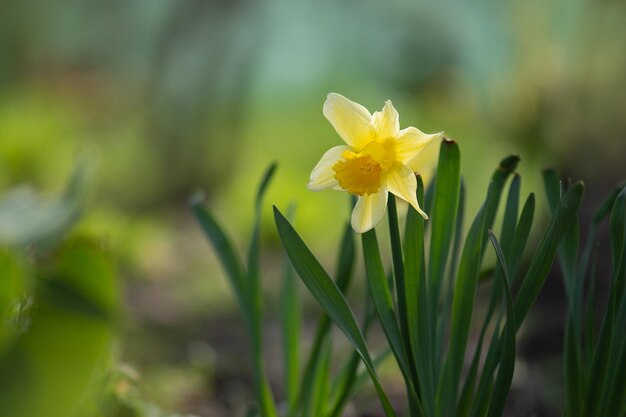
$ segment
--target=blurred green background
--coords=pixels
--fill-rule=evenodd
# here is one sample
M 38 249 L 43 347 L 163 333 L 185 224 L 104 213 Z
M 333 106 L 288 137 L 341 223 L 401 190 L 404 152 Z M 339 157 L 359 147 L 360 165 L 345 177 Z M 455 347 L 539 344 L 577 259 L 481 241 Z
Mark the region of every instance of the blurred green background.
M 415 126 L 426 132 L 444 131 L 460 143 L 471 214 L 476 211 L 493 167 L 507 154 L 519 153 L 525 192 L 536 191 L 541 203 L 540 170 L 548 165 L 587 183 L 588 207 L 625 176 L 624 161 L 626 154 L 626 3 L 614 0 L 538 0 L 463 2 L 308 0 L 145 0 L 125 1 L 63 0 L 52 2 L 25 0 L 0 4 L 0 194 L 26 183 L 47 197 L 60 194 L 77 166 L 86 166 L 82 216 L 69 234 L 94 237 L 109 251 L 120 282 L 120 305 L 111 357 L 112 368 L 123 374 L 116 389 L 146 400 L 145 414 L 159 408 L 208 416 L 220 416 L 240 412 L 250 397 L 250 368 L 243 329 L 221 269 L 186 208 L 190 193 L 203 189 L 211 206 L 242 248 L 250 229 L 254 187 L 265 166 L 277 160 L 280 169 L 267 199 L 281 207 L 297 201 L 296 223 L 303 236 L 329 265 L 342 224 L 349 215 L 346 196 L 332 191 L 313 193 L 306 189 L 308 174 L 324 151 L 341 141 L 321 113 L 326 94 L 335 90 L 375 112 L 389 97 L 400 112 L 401 127 Z M 558 389 L 559 337 L 529 349 L 529 361 L 519 364 L 512 396 L 538 415 L 554 415 L 561 394 Z M 267 249 L 264 267 L 271 308 L 281 260 L 268 206 L 263 230 Z M 12 237 L 13 216 L 0 225 L 0 244 L 32 261 L 31 253 Z M 275 311 L 269 308 L 268 338 L 275 334 Z M 269 367 L 280 392 L 280 363 Z M 547 309 L 544 327 L 555 321 Z M 270 364 L 278 358 L 270 342 Z

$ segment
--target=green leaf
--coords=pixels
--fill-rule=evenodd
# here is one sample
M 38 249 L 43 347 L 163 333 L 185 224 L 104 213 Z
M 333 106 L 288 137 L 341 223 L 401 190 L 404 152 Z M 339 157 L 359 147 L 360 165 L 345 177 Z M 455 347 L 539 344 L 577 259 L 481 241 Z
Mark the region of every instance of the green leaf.
M 515 251 L 515 257 L 518 261 L 521 257 L 532 220 L 532 207 L 534 207 L 534 200 L 531 195 L 524 208 L 520 223 L 524 225 L 525 233 L 516 234 L 520 227 L 515 227 L 517 218 L 521 181 L 521 177 L 516 174 L 511 182 L 503 221 L 502 234 L 503 245 L 507 245 L 502 250 Z M 504 275 L 501 268 L 490 269 L 490 275 L 494 278 L 491 293 L 491 298 L 481 328 L 476 349 L 474 353 L 468 374 L 466 378 L 459 402 L 459 416 L 466 416 L 470 411 L 471 400 L 476 386 L 476 381 L 484 338 L 499 301 L 504 290 L 501 281 Z M 530 207 L 530 219 L 528 219 L 528 207 Z M 507 276 L 511 276 L 511 264 Z M 530 200 L 532 205 L 527 204 Z
M 509 253 L 509 275 L 513 281 L 511 285 L 512 287 L 516 287 L 519 280 L 515 277 L 519 277 L 518 271 L 528 239 L 533 221 L 535 206 L 535 197 L 532 192 L 528 197 L 525 203 L 517 225 Z
M 323 414 L 324 410 L 327 405 L 330 385 L 330 370 L 332 350 L 332 340 L 329 334 L 324 340 L 319 359 L 314 380 L 315 382 L 312 388 L 311 415 L 314 416 L 320 416 Z
M 506 179 L 515 169 L 519 161 L 519 156 L 512 155 L 502 160 L 492 176 L 485 202 L 471 225 L 461 257 L 453 298 L 450 328 L 450 339 L 449 348 L 444 367 L 444 376 L 439 384 L 437 398 L 439 408 L 443 414 L 456 414 L 457 395 L 474 304 L 474 298 L 483 255 L 487 237 L 487 229 L 491 227 L 495 218 L 501 195 Z
M 570 417 L 581 417 L 583 412 L 584 407 L 583 380 L 580 348 L 576 338 L 573 320 L 569 314 L 565 324 L 564 361 L 564 374 L 565 396 L 565 416 Z
M 329 412 L 325 414 L 328 417 L 340 417 L 347 403 L 352 392 L 356 390 L 358 386 L 362 384 L 361 380 L 368 378 L 366 371 L 361 379 L 358 374 L 360 359 L 359 354 L 355 351 L 345 363 L 332 385 L 331 391 L 334 395 L 330 403 Z M 365 317 L 363 327 L 363 331 L 364 337 L 367 337 L 368 332 L 372 325 L 376 319 L 376 314 L 374 306 L 368 291 L 365 291 Z M 376 368 L 378 364 L 392 352 L 388 347 L 383 354 L 375 357 L 373 361 Z M 352 230 L 350 225 L 348 224 L 349 230 Z
M 410 405 L 413 401 L 418 404 L 417 394 L 410 370 L 410 365 L 402 336 L 399 329 L 396 317 L 391 293 L 385 273 L 381 258 L 375 231 L 376 230 L 372 229 L 362 234 L 362 239 L 363 253 L 370 291 L 380 321 L 385 334 L 403 375 L 407 386 Z
M 278 415 L 268 379 L 264 365 L 262 349 L 262 295 L 260 281 L 259 265 L 260 247 L 260 230 L 263 198 L 276 169 L 275 162 L 266 171 L 259 185 L 255 202 L 254 225 L 248 253 L 247 275 L 243 290 L 246 295 L 249 308 L 249 327 L 254 363 L 254 375 L 258 398 L 260 405 L 262 417 L 274 417 Z
M 445 341 L 446 331 L 448 327 L 451 310 L 453 295 L 453 291 L 461 249 L 461 245 L 463 238 L 465 193 L 463 181 L 462 180 L 459 195 L 459 205 L 454 232 L 454 240 L 452 252 L 452 256 L 449 263 L 447 280 L 444 284 L 444 299 L 442 305 L 441 310 L 437 316 L 437 327 L 435 352 L 445 352 Z M 437 362 L 435 365 L 436 369 L 441 369 L 442 363 L 443 355 L 436 355 Z
M 388 218 L 390 238 L 392 254 L 393 269 L 397 303 L 397 315 L 400 328 L 399 328 L 401 335 L 400 337 L 404 345 L 403 350 L 406 354 L 408 368 L 406 372 L 410 372 L 412 379 L 416 381 L 416 377 L 415 365 L 411 357 L 408 353 L 410 352 L 410 341 L 408 321 L 407 298 L 411 296 L 407 291 L 405 280 L 404 265 L 403 255 L 397 213 L 395 197 L 388 198 Z
M 624 289 L 624 285 L 626 278 L 626 186 L 616 198 L 611 212 L 610 225 L 610 230 L 611 256 L 612 260 L 611 295 L 614 299 L 613 304 L 613 310 L 612 314 L 616 314 L 618 303 L 623 297 Z
M 457 383 L 460 379 L 460 373 L 463 363 L 473 305 L 474 294 L 480 268 L 480 258 L 485 210 L 484 205 L 471 225 L 461 257 L 453 299 L 451 321 L 449 350 L 445 365 L 445 372 L 438 389 L 438 407 L 444 415 L 448 414 L 455 415 Z M 446 411 L 447 407 L 452 407 L 451 411 Z
M 553 169 L 546 169 L 543 173 L 544 186 L 547 194 L 549 207 L 553 216 L 559 204 L 561 192 L 561 188 L 559 179 L 556 173 Z
M 23 304 L 20 300 L 25 294 L 29 287 L 29 281 L 25 266 L 20 258 L 14 253 L 0 249 L 0 358 L 4 351 L 11 343 L 20 332 L 23 322 L 21 315 L 21 308 L 14 308 Z
M 243 280 L 243 267 L 240 259 L 236 253 L 233 245 L 228 237 L 207 208 L 203 204 L 204 197 L 201 193 L 197 193 L 191 198 L 190 203 L 193 213 L 204 232 L 212 244 L 225 271 L 232 287 L 238 300 L 239 304 L 242 309 L 247 309 L 247 298 Z
M 29 247 L 38 249 L 43 247 L 48 248 L 57 244 L 81 216 L 84 207 L 87 185 L 90 174 L 87 164 L 83 161 L 77 165 L 67 182 L 65 190 L 62 196 L 52 199 L 45 199 L 26 185 L 4 192 L 0 199 L 0 245 L 6 245 L 19 248 Z
M 300 344 L 301 312 L 300 301 L 294 269 L 285 254 L 281 288 L 280 295 L 280 311 L 281 329 L 283 344 L 283 357 L 287 406 L 287 414 L 292 415 L 295 410 L 298 396 L 299 378 L 300 373 L 299 366 L 300 360 L 299 356 Z M 287 213 L 288 218 L 292 218 L 294 210 L 294 206 L 290 206 Z
M 274 209 L 275 221 L 283 245 L 294 267 L 312 295 L 344 334 L 359 354 L 368 371 L 387 416 L 396 416 L 388 399 L 381 386 L 373 363 L 368 350 L 367 345 L 354 316 L 345 298 L 338 287 L 331 279 L 300 237 L 287 220 L 275 206 Z
M 39 279 L 35 284 L 34 298 L 37 308 L 32 311 L 28 331 L 22 333 L 0 361 L 0 394 L 1 414 L 13 417 L 66 417 L 70 415 L 81 415 L 82 407 L 93 405 L 93 387 L 106 372 L 114 344 L 113 329 L 113 318 L 117 312 L 119 297 L 117 278 L 108 255 L 96 243 L 78 240 L 65 245 L 47 268 L 38 271 Z
M 429 267 L 429 300 L 433 301 L 431 305 L 431 316 L 435 317 L 441 287 L 447 264 L 450 247 L 454 235 L 450 231 L 450 224 L 456 220 L 459 202 L 460 184 L 460 152 L 457 143 L 451 140 L 446 139 L 441 143 L 434 196 L 433 209 L 430 214 L 431 232 Z
M 582 182 L 577 182 L 567 191 L 562 200 L 546 231 L 526 273 L 519 291 L 515 300 L 515 311 L 516 315 L 515 320 L 518 329 L 542 288 L 551 266 L 560 240 L 562 236 L 562 230 L 566 230 L 574 219 L 581 203 L 584 192 L 584 186 Z
M 495 274 L 501 278 L 504 291 L 506 306 L 506 321 L 501 339 L 503 340 L 503 349 L 495 384 L 489 408 L 488 417 L 498 417 L 502 415 L 504 407 L 510 388 L 513 376 L 515 363 L 515 336 L 516 332 L 515 317 L 513 306 L 513 302 L 509 285 L 510 279 L 508 275 L 508 270 L 502 249 L 493 233 L 489 230 L 489 236 L 498 258 L 501 274 Z
M 194 195 L 191 200 L 191 208 L 197 220 L 212 244 L 226 272 L 237 298 L 247 324 L 252 350 L 254 365 L 254 379 L 262 417 L 272 417 L 277 416 L 275 405 L 263 363 L 262 346 L 262 295 L 260 287 L 259 262 L 260 242 L 260 228 L 262 204 L 263 198 L 276 168 L 276 164 L 272 164 L 266 171 L 258 188 L 255 203 L 255 220 L 248 255 L 247 272 L 245 272 L 240 260 L 236 253 L 232 244 L 223 230 L 204 206 L 201 194 Z
M 626 257 L 624 253 L 626 242 L 626 188 L 624 188 L 616 198 L 612 208 L 609 228 L 612 260 L 612 268 L 611 285 L 608 304 L 601 330 L 598 344 L 594 353 L 593 365 L 590 381 L 598 382 L 590 387 L 587 398 L 588 402 L 588 410 L 590 414 L 599 416 L 607 411 L 609 399 L 614 388 L 615 373 L 622 356 L 626 354 L 626 334 L 624 330 L 626 326 L 626 298 L 623 291 L 623 283 L 626 266 Z M 618 409 L 620 405 L 611 401 Z
M 317 368 L 320 362 L 320 358 L 324 341 L 328 336 L 331 323 L 329 316 L 325 314 L 319 319 L 316 331 L 313 344 L 306 364 L 298 400 L 297 401 L 297 409 L 301 411 L 304 416 L 308 415 L 311 411 L 310 403 L 312 399 L 313 387 L 317 384 L 316 380 L 318 375 Z M 351 282 L 353 265 L 354 265 L 355 251 L 354 235 L 350 224 L 348 222 L 344 227 L 344 231 L 339 252 L 336 276 L 336 284 L 340 291 L 345 294 Z
M 433 330 L 429 327 L 433 325 L 429 317 L 428 299 L 426 289 L 424 250 L 424 218 L 413 208 L 409 206 L 405 226 L 405 242 L 404 246 L 405 276 L 407 307 L 407 319 L 411 349 L 411 354 L 416 365 L 424 407 L 427 415 L 434 415 L 435 407 L 435 386 L 433 370 L 434 362 L 432 349 L 434 345 L 429 336 Z M 417 180 L 417 197 L 420 202 L 423 194 L 423 181 L 418 175 Z

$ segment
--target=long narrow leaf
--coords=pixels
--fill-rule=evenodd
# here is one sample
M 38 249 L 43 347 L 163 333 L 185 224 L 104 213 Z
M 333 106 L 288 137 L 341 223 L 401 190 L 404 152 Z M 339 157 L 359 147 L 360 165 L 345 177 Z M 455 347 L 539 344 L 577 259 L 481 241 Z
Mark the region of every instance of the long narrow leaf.
M 250 307 L 249 325 L 254 363 L 254 375 L 262 417 L 277 417 L 278 415 L 267 375 L 265 370 L 262 350 L 262 295 L 260 281 L 260 234 L 262 205 L 263 199 L 276 169 L 275 162 L 266 171 L 259 185 L 255 201 L 254 225 L 248 255 L 247 276 L 245 277 L 244 290 L 247 294 L 247 302 Z
M 454 415 L 456 411 L 459 382 L 466 348 L 474 302 L 474 297 L 487 237 L 486 230 L 492 227 L 506 179 L 515 169 L 519 161 L 519 156 L 513 155 L 502 160 L 492 176 L 485 202 L 470 228 L 459 266 L 459 271 L 454 291 L 450 329 L 450 346 L 444 367 L 444 377 L 440 379 L 437 396 L 438 406 L 442 412 Z
M 317 383 L 316 380 L 320 374 L 316 369 L 320 362 L 320 358 L 324 341 L 329 335 L 331 324 L 329 316 L 325 314 L 319 319 L 312 347 L 305 367 L 296 408 L 301 411 L 305 417 L 311 413 L 311 408 L 310 404 L 312 400 L 313 388 Z M 355 253 L 355 246 L 353 232 L 349 222 L 344 226 L 344 230 L 339 251 L 336 276 L 336 285 L 344 295 L 351 282 Z
M 506 264 L 503 252 L 494 234 L 489 230 L 489 237 L 497 255 L 502 274 L 498 274 L 502 279 L 506 304 L 506 316 L 507 318 L 502 337 L 504 345 L 498 373 L 488 413 L 488 417 L 497 417 L 501 416 L 504 408 L 505 402 L 509 392 L 513 376 L 515 363 L 515 337 L 516 329 L 513 302 L 509 285 L 510 280 L 508 274 L 508 268 Z
M 415 382 L 410 371 L 410 365 L 404 341 L 402 337 L 394 310 L 391 293 L 380 256 L 380 253 L 376 236 L 374 229 L 362 234 L 362 245 L 368 281 L 370 288 L 370 293 L 373 299 L 379 319 L 391 348 L 395 356 L 408 388 L 409 404 L 415 403 L 418 407 L 422 407 L 417 399 L 417 393 L 415 390 Z
M 438 305 L 439 295 L 446 267 L 453 235 L 450 231 L 450 222 L 457 218 L 457 213 L 459 201 L 460 181 L 460 151 L 457 143 L 447 139 L 441 143 L 437 173 L 437 180 L 435 186 L 433 208 L 430 214 L 431 232 L 429 270 L 429 299 L 436 301 L 431 304 L 431 316 L 435 317 L 435 312 Z
M 239 257 L 236 253 L 233 245 L 228 237 L 209 211 L 204 205 L 204 199 L 202 193 L 197 193 L 191 198 L 190 203 L 193 213 L 204 232 L 212 244 L 224 269 L 236 295 L 239 303 L 242 308 L 247 304 L 247 300 L 244 294 L 243 279 L 243 269 L 241 261 Z
M 518 329 L 542 288 L 551 266 L 560 240 L 562 236 L 561 230 L 567 229 L 568 225 L 572 222 L 580 206 L 584 191 L 584 186 L 582 182 L 578 182 L 569 189 L 561 201 L 560 206 L 547 229 L 525 276 L 520 289 L 515 300 L 516 325 Z
M 429 318 L 428 298 L 426 289 L 424 247 L 424 218 L 414 209 L 409 206 L 405 227 L 405 241 L 404 250 L 406 298 L 407 302 L 407 319 L 411 349 L 411 354 L 416 365 L 416 371 L 418 375 L 424 407 L 427 415 L 434 415 L 435 409 L 435 385 L 433 371 L 433 344 L 430 338 L 432 322 Z M 417 197 L 420 202 L 424 193 L 422 178 L 417 176 Z
M 313 296 L 348 339 L 359 354 L 368 371 L 387 416 L 395 416 L 393 409 L 381 386 L 373 363 L 370 356 L 366 343 L 353 314 L 345 298 L 335 283 L 334 283 L 297 233 L 278 209 L 274 207 L 275 220 L 282 243 L 295 269 Z
M 301 314 L 300 299 L 294 269 L 285 255 L 281 288 L 280 311 L 281 329 L 283 345 L 283 356 L 287 406 L 287 412 L 290 416 L 294 413 L 297 403 L 299 382 L 300 342 Z M 288 219 L 293 217 L 294 206 L 290 206 L 287 212 Z

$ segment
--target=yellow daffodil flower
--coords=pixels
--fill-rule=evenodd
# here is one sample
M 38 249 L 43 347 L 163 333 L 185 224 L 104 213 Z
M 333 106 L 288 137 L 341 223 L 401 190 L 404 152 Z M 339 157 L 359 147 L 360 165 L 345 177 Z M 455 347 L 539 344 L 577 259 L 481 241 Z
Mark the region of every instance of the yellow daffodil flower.
M 336 93 L 330 93 L 323 107 L 323 113 L 347 145 L 333 147 L 324 154 L 311 173 L 308 188 L 314 191 L 329 188 L 346 191 L 359 197 L 352 214 L 351 225 L 356 232 L 363 233 L 373 228 L 381 219 L 385 212 L 389 192 L 409 203 L 427 220 L 427 215 L 420 207 L 416 197 L 416 179 L 415 174 L 420 168 L 414 166 L 416 158 L 427 146 L 443 134 L 425 134 L 413 126 L 400 130 L 399 125 L 399 114 L 388 99 L 382 110 L 372 114 L 364 107 Z

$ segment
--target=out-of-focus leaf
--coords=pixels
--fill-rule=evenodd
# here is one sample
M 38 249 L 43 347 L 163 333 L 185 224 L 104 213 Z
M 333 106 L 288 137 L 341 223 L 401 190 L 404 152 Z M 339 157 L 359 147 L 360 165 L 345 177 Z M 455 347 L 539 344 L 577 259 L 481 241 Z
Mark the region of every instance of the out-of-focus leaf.
M 0 401 L 4 415 L 15 417 L 66 417 L 78 412 L 80 404 L 92 396 L 95 380 L 102 375 L 107 366 L 112 345 L 112 318 L 118 305 L 118 290 L 115 275 L 108 257 L 94 244 L 77 240 L 63 248 L 54 264 L 44 270 L 37 285 L 35 296 L 36 307 L 31 316 L 31 324 L 28 332 L 22 334 L 0 363 Z
M 584 192 L 584 186 L 582 182 L 578 182 L 571 187 L 562 198 L 559 207 L 554 216 L 540 244 L 524 278 L 520 289 L 515 300 L 516 323 L 518 329 L 542 288 L 551 266 L 560 240 L 562 236 L 561 232 L 569 226 L 573 220 L 580 206 Z
M 21 306 L 20 297 L 24 295 L 28 285 L 27 276 L 21 261 L 11 252 L 4 250 L 0 250 L 0 358 L 5 348 L 8 344 L 20 330 L 21 323 L 20 312 Z
M 88 172 L 84 164 L 78 164 L 69 180 L 63 196 L 55 199 L 46 200 L 31 189 L 24 186 L 4 193 L 0 200 L 0 245 L 22 247 L 30 245 L 47 246 L 57 241 L 79 218 L 84 202 Z

